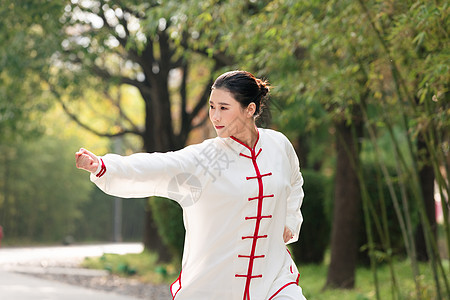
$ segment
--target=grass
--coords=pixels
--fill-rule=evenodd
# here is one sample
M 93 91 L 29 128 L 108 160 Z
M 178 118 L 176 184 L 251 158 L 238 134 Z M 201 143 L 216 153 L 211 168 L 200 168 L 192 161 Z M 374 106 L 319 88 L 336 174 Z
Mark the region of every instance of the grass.
M 356 273 L 356 281 L 355 288 L 351 290 L 323 290 L 326 281 L 327 273 L 327 265 L 306 265 L 299 268 L 301 274 L 300 281 L 305 297 L 309 300 L 317 300 L 321 299 L 334 300 L 369 300 L 376 299 L 374 282 L 372 273 L 369 268 L 361 267 L 357 268 Z M 417 299 L 414 281 L 412 274 L 410 263 L 407 260 L 397 261 L 394 265 L 395 274 L 400 293 L 399 297 L 392 296 L 392 281 L 388 265 L 383 265 L 378 267 L 377 272 L 379 287 L 380 299 Z M 429 300 L 437 299 L 433 277 L 430 269 L 428 265 L 424 263 L 420 265 L 420 278 L 419 276 L 421 298 Z M 449 262 L 445 261 L 444 269 L 449 270 Z
M 123 255 L 106 253 L 100 257 L 94 258 L 87 258 L 82 262 L 82 267 L 93 269 L 101 269 L 106 270 L 113 274 L 126 277 L 130 277 L 131 276 L 143 282 L 150 282 L 154 284 L 166 284 L 174 282 L 179 274 L 180 267 L 174 263 L 158 263 L 158 255 L 145 251 L 138 254 L 129 254 Z
M 170 284 L 178 277 L 179 271 L 179 265 L 174 263 L 162 264 L 157 264 L 157 255 L 144 251 L 143 253 L 122 255 L 112 254 L 106 254 L 99 258 L 87 258 L 83 263 L 83 267 L 99 269 L 106 269 L 112 273 L 122 276 L 131 276 L 143 282 L 150 282 L 154 284 Z M 369 268 L 360 267 L 356 271 L 356 284 L 355 288 L 351 290 L 323 289 L 326 281 L 327 273 L 327 264 L 319 265 L 301 265 L 299 268 L 301 274 L 300 281 L 300 285 L 307 300 L 369 300 L 376 299 L 373 276 Z M 411 267 L 407 260 L 404 260 L 395 262 L 394 267 L 400 293 L 400 297 L 392 297 L 392 282 L 390 272 L 388 265 L 379 266 L 377 273 L 379 283 L 380 299 L 417 299 L 414 281 L 412 276 Z M 420 264 L 420 271 L 421 275 L 419 279 L 421 287 L 420 292 L 423 299 L 431 300 L 437 299 L 436 295 L 435 286 L 430 268 L 427 264 Z M 443 261 L 445 270 L 449 270 L 449 260 Z

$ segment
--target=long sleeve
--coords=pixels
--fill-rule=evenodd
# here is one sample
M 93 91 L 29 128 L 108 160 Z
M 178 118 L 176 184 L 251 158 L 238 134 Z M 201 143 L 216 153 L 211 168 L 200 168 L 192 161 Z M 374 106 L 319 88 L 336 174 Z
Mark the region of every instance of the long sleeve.
M 302 175 L 300 171 L 299 161 L 292 144 L 288 142 L 286 151 L 292 168 L 291 171 L 291 191 L 288 197 L 287 202 L 286 225 L 293 233 L 293 238 L 286 244 L 292 243 L 297 241 L 299 236 L 301 225 L 303 221 L 303 217 L 301 213 L 300 208 L 303 202 L 304 194 L 302 187 L 303 183 L 303 179 Z
M 159 153 L 139 153 L 128 156 L 121 156 L 114 154 L 107 154 L 101 158 L 105 164 L 106 170 L 105 174 L 99 178 L 92 174 L 90 178 L 101 190 L 110 195 L 126 198 L 136 198 L 152 196 L 158 196 L 167 197 L 180 202 L 191 190 L 180 188 L 183 184 L 178 184 L 181 178 L 189 179 L 189 175 L 193 173 L 196 167 L 195 160 L 195 148 L 191 146 L 175 152 Z M 172 189 L 171 183 L 175 183 Z

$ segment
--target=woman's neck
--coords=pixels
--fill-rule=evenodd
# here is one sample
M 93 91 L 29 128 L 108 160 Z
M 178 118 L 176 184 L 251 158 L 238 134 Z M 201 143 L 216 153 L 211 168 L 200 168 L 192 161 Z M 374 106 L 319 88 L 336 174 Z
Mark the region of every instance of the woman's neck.
M 244 126 L 245 130 L 242 131 L 235 135 L 234 136 L 235 138 L 239 140 L 250 148 L 253 148 L 258 138 L 258 131 L 254 123 L 252 126 Z

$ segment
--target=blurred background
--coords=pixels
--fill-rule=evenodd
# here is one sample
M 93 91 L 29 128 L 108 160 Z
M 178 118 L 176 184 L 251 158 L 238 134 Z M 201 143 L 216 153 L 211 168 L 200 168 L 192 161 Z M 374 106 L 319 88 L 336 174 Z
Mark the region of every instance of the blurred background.
M 213 80 L 226 70 L 243 69 L 268 80 L 272 86 L 271 99 L 265 114 L 259 120 L 260 126 L 279 130 L 287 135 L 296 148 L 305 180 L 304 221 L 299 242 L 290 247 L 298 265 L 322 266 L 320 289 L 355 289 L 357 268 L 365 268 L 371 291 L 361 299 L 420 299 L 444 299 L 450 297 L 449 278 L 450 229 L 449 224 L 449 69 L 449 6 L 447 1 L 335 0 L 201 0 L 182 1 L 86 0 L 0 0 L 0 224 L 3 229 L 1 246 L 68 244 L 110 241 L 140 241 L 162 261 L 178 260 L 182 254 L 184 232 L 181 210 L 174 202 L 159 198 L 124 200 L 103 195 L 88 179 L 88 174 L 75 168 L 74 153 L 82 146 L 99 155 L 111 152 L 122 154 L 176 150 L 215 136 L 208 119 L 207 102 Z

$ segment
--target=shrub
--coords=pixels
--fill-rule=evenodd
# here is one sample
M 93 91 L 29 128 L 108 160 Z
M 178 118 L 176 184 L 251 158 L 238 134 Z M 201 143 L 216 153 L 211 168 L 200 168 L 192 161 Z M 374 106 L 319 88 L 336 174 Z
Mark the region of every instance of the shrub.
M 298 243 L 290 245 L 291 252 L 297 263 L 322 263 L 326 249 L 329 243 L 330 231 L 330 219 L 325 212 L 326 204 L 329 193 L 330 182 L 327 177 L 316 171 L 310 170 L 302 170 L 304 180 L 304 184 L 303 188 L 305 196 L 301 209 L 304 218 Z
M 176 258 L 181 258 L 184 246 L 185 231 L 183 219 L 182 209 L 179 204 L 174 201 L 160 197 L 153 197 L 149 199 L 154 219 L 158 229 L 158 233 L 162 239 L 164 244 L 165 244 Z

